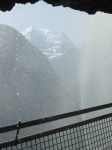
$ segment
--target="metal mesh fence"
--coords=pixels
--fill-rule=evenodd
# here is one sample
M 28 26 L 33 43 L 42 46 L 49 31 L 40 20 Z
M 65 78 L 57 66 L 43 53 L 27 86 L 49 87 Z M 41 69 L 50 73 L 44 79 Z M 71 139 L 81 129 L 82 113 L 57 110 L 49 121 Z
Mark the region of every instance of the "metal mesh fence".
M 16 141 L 12 141 L 2 144 L 1 150 L 2 149 L 11 150 L 9 149 L 18 150 L 112 150 L 112 114 L 108 114 L 108 115 L 101 116 L 74 124 L 63 127 L 45 132 L 34 135 L 28 137 L 22 138 Z

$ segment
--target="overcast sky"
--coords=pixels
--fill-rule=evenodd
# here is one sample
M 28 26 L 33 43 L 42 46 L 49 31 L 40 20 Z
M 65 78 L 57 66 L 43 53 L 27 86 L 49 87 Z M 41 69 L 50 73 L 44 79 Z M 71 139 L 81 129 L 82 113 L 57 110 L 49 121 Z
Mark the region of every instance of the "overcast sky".
M 23 5 L 16 5 L 11 12 L 0 12 L 0 23 L 9 25 L 15 28 L 20 31 L 25 29 L 29 27 L 29 26 L 33 26 L 38 29 L 43 28 L 48 28 L 54 31 L 63 32 L 77 45 L 78 44 L 83 43 L 87 30 L 88 14 L 84 12 L 76 11 L 69 8 L 57 7 L 55 7 L 55 8 L 50 5 L 49 5 L 44 2 L 38 2 L 34 5 L 29 4 Z

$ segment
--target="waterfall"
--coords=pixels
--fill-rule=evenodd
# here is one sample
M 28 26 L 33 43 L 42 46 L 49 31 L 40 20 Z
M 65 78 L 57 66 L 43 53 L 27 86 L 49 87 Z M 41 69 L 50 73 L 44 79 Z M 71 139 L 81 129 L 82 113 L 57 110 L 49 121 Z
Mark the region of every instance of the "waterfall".
M 112 16 L 108 14 L 100 13 L 100 12 L 93 16 L 89 16 L 88 23 L 88 31 L 86 35 L 84 44 L 83 45 L 83 56 L 80 68 L 80 85 L 81 89 L 80 91 L 82 108 L 90 107 L 103 104 L 112 102 Z

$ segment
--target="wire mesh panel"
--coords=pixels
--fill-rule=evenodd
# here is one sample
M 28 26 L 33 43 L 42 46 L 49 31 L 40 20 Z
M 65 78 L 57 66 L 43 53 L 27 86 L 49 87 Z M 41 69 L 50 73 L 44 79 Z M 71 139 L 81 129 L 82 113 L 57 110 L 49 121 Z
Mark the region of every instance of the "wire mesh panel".
M 109 115 L 106 115 L 91 119 L 74 124 L 63 127 L 45 132 L 34 135 L 28 137 L 22 138 L 16 141 L 12 141 L 5 143 L 1 144 L 1 149 L 12 150 L 112 150 L 112 114 L 107 114 Z

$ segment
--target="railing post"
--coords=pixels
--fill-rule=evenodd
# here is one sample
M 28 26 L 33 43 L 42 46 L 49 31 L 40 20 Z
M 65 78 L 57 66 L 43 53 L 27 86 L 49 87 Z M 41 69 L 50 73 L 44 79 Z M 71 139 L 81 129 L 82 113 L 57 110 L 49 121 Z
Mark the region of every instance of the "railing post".
M 21 122 L 20 120 L 17 126 L 17 129 L 15 141 L 17 142 L 20 129 Z

